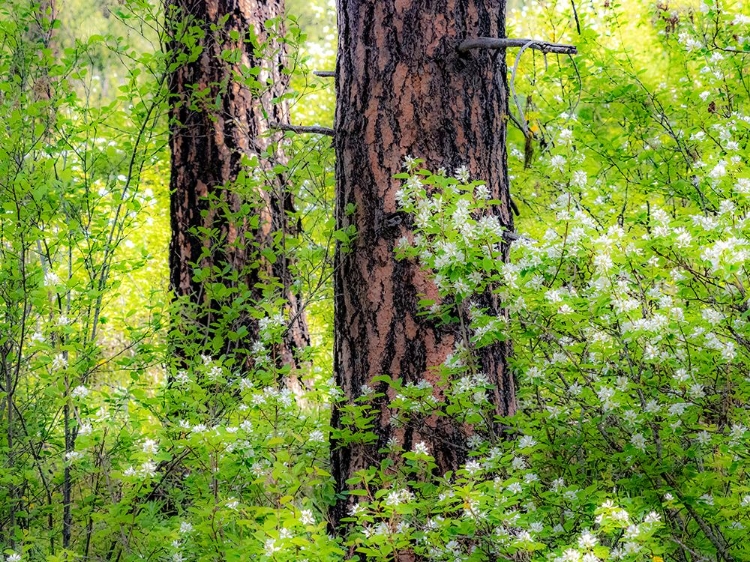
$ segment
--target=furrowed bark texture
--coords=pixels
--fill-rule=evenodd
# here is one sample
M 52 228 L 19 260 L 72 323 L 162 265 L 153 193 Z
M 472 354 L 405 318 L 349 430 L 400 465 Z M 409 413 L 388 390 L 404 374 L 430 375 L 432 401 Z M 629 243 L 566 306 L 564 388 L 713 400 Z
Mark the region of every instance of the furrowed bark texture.
M 472 178 L 485 180 L 493 196 L 503 202 L 492 211 L 511 229 L 505 147 L 507 102 L 504 54 L 479 50 L 459 56 L 457 48 L 465 38 L 477 36 L 504 37 L 505 2 L 496 0 L 338 0 L 339 39 L 335 144 L 337 152 L 337 218 L 339 229 L 354 223 L 358 234 L 350 253 L 337 252 L 335 283 L 336 306 L 335 375 L 351 405 L 366 384 L 385 394 L 388 385 L 371 383 L 374 376 L 385 375 L 407 381 L 431 380 L 438 399 L 443 395 L 432 368 L 442 364 L 460 340 L 457 326 L 440 326 L 417 315 L 421 294 L 439 301 L 437 289 L 417 264 L 394 260 L 394 243 L 410 231 L 406 221 L 400 223 L 395 195 L 401 183 L 392 176 L 401 171 L 406 155 L 424 159 L 428 169 L 468 167 Z M 369 444 L 333 444 L 332 465 L 339 493 L 347 490 L 345 482 L 359 470 L 379 462 L 385 455 L 380 451 L 392 437 L 407 451 L 418 441 L 426 441 L 441 471 L 455 469 L 466 459 L 466 438 L 471 430 L 443 416 L 427 419 L 396 430 L 391 427 L 388 397 L 377 402 L 376 442 Z M 492 398 L 497 414 L 508 415 L 515 410 L 513 378 L 506 365 L 508 346 L 499 344 L 481 350 L 481 368 L 496 387 Z M 339 501 L 332 513 L 334 525 L 345 515 L 354 496 Z M 486 294 L 478 304 L 505 315 L 499 302 Z M 333 409 L 333 427 L 342 427 L 342 407 Z M 355 214 L 346 216 L 346 205 L 355 204 Z
M 171 209 L 170 282 L 176 296 L 188 296 L 198 312 L 197 323 L 208 341 L 214 337 L 214 330 L 236 330 L 243 324 L 250 334 L 234 344 L 226 339 L 218 353 L 241 354 L 259 334 L 257 321 L 242 313 L 238 318 L 222 316 L 221 307 L 226 304 L 211 298 L 205 283 L 194 278 L 194 267 L 213 268 L 218 272 L 211 280 L 232 287 L 253 288 L 252 301 L 261 298 L 257 283 L 270 275 L 283 284 L 290 317 L 296 319 L 287 334 L 285 344 L 276 351 L 278 363 L 293 364 L 293 352 L 310 343 L 304 316 L 300 313 L 298 296 L 292 289 L 289 261 L 283 255 L 272 265 L 265 263 L 252 267 L 260 248 L 272 247 L 274 234 L 295 235 L 297 226 L 290 221 L 288 213 L 295 211 L 292 195 L 286 190 L 283 179 L 271 171 L 272 164 L 285 162 L 283 154 L 275 148 L 266 156 L 261 156 L 280 136 L 268 137 L 269 122 L 288 123 L 287 106 L 270 101 L 283 94 L 288 85 L 288 77 L 282 73 L 284 50 L 274 43 L 267 51 L 273 52 L 272 60 L 259 60 L 249 39 L 253 35 L 259 45 L 269 41 L 264 22 L 284 14 L 283 0 L 167 0 L 167 12 L 173 18 L 176 35 L 179 19 L 202 29 L 196 43 L 202 50 L 196 59 L 177 68 L 170 77 L 171 106 L 170 113 L 171 183 Z M 241 192 L 242 173 L 253 174 L 242 162 L 243 156 L 259 158 L 263 184 L 252 199 Z M 251 68 L 261 68 L 256 79 L 263 84 L 262 93 L 253 92 L 246 82 Z M 167 48 L 176 53 L 190 53 L 185 40 L 176 37 Z M 246 214 L 238 215 L 242 205 L 255 198 L 253 210 Z M 238 61 L 221 54 L 240 53 Z M 253 214 L 259 217 L 258 224 L 252 225 Z M 213 230 L 213 242 L 207 234 Z

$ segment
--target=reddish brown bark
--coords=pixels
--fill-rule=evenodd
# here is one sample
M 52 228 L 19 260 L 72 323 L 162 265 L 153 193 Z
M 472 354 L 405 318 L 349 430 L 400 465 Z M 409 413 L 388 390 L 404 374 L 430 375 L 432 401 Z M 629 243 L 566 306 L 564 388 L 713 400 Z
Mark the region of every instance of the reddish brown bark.
M 236 342 L 220 337 L 221 345 L 213 355 L 244 355 L 258 334 L 258 323 L 246 310 L 263 295 L 257 285 L 271 277 L 282 283 L 290 318 L 295 319 L 283 344 L 276 352 L 279 364 L 292 364 L 294 351 L 307 346 L 309 339 L 298 297 L 292 289 L 288 257 L 282 255 L 273 265 L 259 258 L 259 250 L 272 247 L 274 235 L 295 235 L 297 227 L 288 218 L 295 206 L 282 178 L 270 171 L 273 164 L 285 161 L 277 146 L 279 135 L 268 136 L 269 122 L 288 123 L 287 105 L 271 102 L 288 88 L 288 77 L 284 73 L 284 49 L 271 39 L 263 53 L 272 55 L 270 60 L 257 57 L 250 37 L 260 46 L 270 40 L 264 23 L 284 14 L 283 0 L 167 0 L 167 12 L 174 24 L 175 38 L 168 47 L 173 53 L 191 53 L 190 41 L 179 30 L 179 22 L 199 27 L 203 33 L 197 39 L 198 57 L 178 67 L 170 76 L 171 108 L 171 209 L 170 282 L 176 296 L 187 297 L 196 307 L 188 317 L 209 342 L 218 334 L 245 326 L 250 334 Z M 210 282 L 222 284 L 234 290 L 227 298 L 219 299 L 209 290 Z M 249 186 L 246 177 L 260 173 L 263 178 L 260 188 Z M 195 279 L 195 267 L 214 271 L 207 280 Z M 261 69 L 255 78 L 260 84 L 259 89 L 247 86 L 254 79 L 250 69 Z M 253 170 L 247 166 L 248 159 L 258 158 L 260 165 Z M 251 298 L 240 303 L 246 288 L 251 289 Z M 240 212 L 250 202 L 251 207 Z
M 443 363 L 460 339 L 457 326 L 442 326 L 417 315 L 420 295 L 436 296 L 437 292 L 427 275 L 414 263 L 395 261 L 394 243 L 409 231 L 408 221 L 400 221 L 394 196 L 401 183 L 392 177 L 401 171 L 406 155 L 424 159 L 427 169 L 468 167 L 472 178 L 485 180 L 491 192 L 503 204 L 492 210 L 505 226 L 512 227 L 508 189 L 505 142 L 507 102 L 504 54 L 478 50 L 462 56 L 455 50 L 464 38 L 479 36 L 504 37 L 504 0 L 340 0 L 338 6 L 339 40 L 335 145 L 337 152 L 337 218 L 339 229 L 354 224 L 358 233 L 350 253 L 337 252 L 335 283 L 335 375 L 350 405 L 360 394 L 364 383 L 387 395 L 387 384 L 372 384 L 373 377 L 384 375 L 413 382 L 428 378 L 435 385 L 437 398 L 443 397 L 432 368 Z M 376 442 L 369 444 L 334 444 L 331 461 L 339 493 L 347 490 L 346 480 L 356 472 L 383 459 L 382 447 L 393 437 L 408 451 L 416 441 L 426 441 L 441 471 L 455 469 L 466 459 L 467 428 L 444 416 L 411 423 L 396 432 L 389 424 L 390 414 L 387 396 L 374 404 L 379 412 L 375 424 Z M 506 415 L 515 411 L 514 383 L 506 362 L 508 347 L 500 343 L 480 351 L 481 368 L 497 388 L 492 397 L 497 414 Z M 343 498 L 332 511 L 334 523 L 346 515 L 350 499 Z M 487 294 L 480 304 L 504 315 L 498 302 Z M 342 427 L 342 408 L 334 408 L 332 426 Z M 356 210 L 350 217 L 344 209 L 354 203 Z

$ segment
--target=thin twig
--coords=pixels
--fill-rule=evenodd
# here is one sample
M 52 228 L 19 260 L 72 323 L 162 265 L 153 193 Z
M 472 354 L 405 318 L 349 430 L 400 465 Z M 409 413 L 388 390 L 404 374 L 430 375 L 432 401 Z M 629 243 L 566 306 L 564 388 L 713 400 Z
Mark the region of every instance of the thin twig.
M 579 35 L 581 35 L 581 29 L 580 22 L 577 11 L 575 0 L 571 0 L 571 3 L 574 17 L 578 34 Z
M 336 73 L 337 72 L 333 71 L 315 71 L 312 73 L 316 76 L 321 77 L 334 77 L 335 79 Z
M 519 119 L 524 136 L 528 136 L 530 133 L 527 120 L 526 119 L 518 97 L 515 90 L 515 82 L 517 70 L 524 51 L 528 48 L 533 48 L 533 40 L 530 40 L 522 46 L 517 55 L 512 70 L 509 83 L 511 94 L 517 107 L 519 114 Z
M 674 477 L 670 474 L 662 473 L 661 476 L 673 489 L 679 500 L 713 546 L 716 550 L 718 555 L 727 562 L 734 562 L 734 557 L 730 554 L 727 542 L 720 530 L 712 528 L 701 516 L 695 508 L 690 502 L 686 502 L 680 490 Z
M 577 108 L 580 102 L 582 95 L 583 86 L 582 82 L 582 78 L 574 58 L 571 55 L 570 59 L 572 63 L 578 79 L 579 83 L 579 88 L 576 101 L 572 107 L 570 111 L 570 116 L 574 115 Z
M 704 557 L 695 551 L 691 549 L 682 542 L 676 538 L 670 536 L 670 540 L 681 547 L 684 550 L 692 554 L 695 558 L 697 560 L 702 562 L 708 560 L 708 559 Z
M 509 110 L 508 114 L 509 118 L 516 126 L 521 132 L 524 132 L 523 126 L 521 124 Z
M 528 47 L 539 50 L 545 53 L 570 54 L 577 54 L 577 47 L 573 45 L 559 44 L 533 39 L 521 39 L 501 38 L 480 37 L 465 39 L 459 46 L 457 51 L 461 54 L 466 54 L 469 50 L 476 49 L 499 49 L 513 47 Z
M 304 133 L 324 135 L 334 137 L 334 131 L 332 128 L 320 126 L 298 126 L 279 123 L 270 123 L 270 128 L 283 131 L 292 131 L 292 132 L 304 134 Z

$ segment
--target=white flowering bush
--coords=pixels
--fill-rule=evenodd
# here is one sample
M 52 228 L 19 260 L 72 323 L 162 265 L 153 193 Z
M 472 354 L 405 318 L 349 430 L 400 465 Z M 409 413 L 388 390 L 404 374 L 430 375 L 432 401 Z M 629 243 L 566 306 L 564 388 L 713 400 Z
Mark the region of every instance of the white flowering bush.
M 511 163 L 511 194 L 524 203 L 514 232 L 503 231 L 482 181 L 471 181 L 465 169 L 431 174 L 410 158 L 397 199 L 402 210 L 412 215 L 413 234 L 398 241 L 398 257 L 415 261 L 431 272 L 442 299 L 424 303 L 424 313 L 444 322 L 462 321 L 469 331 L 442 371 L 463 421 L 475 425 L 472 458 L 459 473 L 439 482 L 429 479 L 429 451 L 406 452 L 397 477 L 375 471 L 362 477 L 368 493 L 352 514 L 363 528 L 357 542 L 368 556 L 412 548 L 431 559 L 488 559 L 520 555 L 559 560 L 631 559 L 702 556 L 718 559 L 744 559 L 750 515 L 747 481 L 748 400 L 750 391 L 746 280 L 750 174 L 742 151 L 750 137 L 743 81 L 746 16 L 723 5 L 703 4 L 700 10 L 655 8 L 651 13 L 674 72 L 670 84 L 652 84 L 654 76 L 632 74 L 633 60 L 619 55 L 592 27 L 611 25 L 621 13 L 618 5 L 595 13 L 582 11 L 589 28 L 578 78 L 602 89 L 584 91 L 590 102 L 556 117 L 536 114 L 548 146 L 527 169 Z M 513 342 L 513 365 L 519 384 L 519 413 L 501 421 L 508 426 L 506 441 L 491 443 L 491 427 L 482 428 L 484 401 L 483 374 L 471 371 L 471 354 L 482 346 L 508 339 Z M 488 316 L 474 301 L 488 290 L 501 296 L 509 317 Z M 391 407 L 407 412 L 430 406 L 428 396 L 398 394 Z M 541 80 L 572 80 L 572 76 L 550 69 Z M 379 477 L 386 481 L 379 492 L 368 491 Z M 525 159 L 522 150 L 510 148 L 511 158 Z M 597 115 L 593 102 L 603 103 L 609 110 Z M 570 95 L 555 100 L 563 106 L 573 102 Z M 710 24 L 725 34 L 709 36 Z

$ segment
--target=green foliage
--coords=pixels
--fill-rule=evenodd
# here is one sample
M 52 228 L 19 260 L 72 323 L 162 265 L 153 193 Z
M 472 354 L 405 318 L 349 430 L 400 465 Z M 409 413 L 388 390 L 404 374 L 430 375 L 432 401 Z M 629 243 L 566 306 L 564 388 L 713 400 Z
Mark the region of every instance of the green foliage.
M 170 69 L 200 55 L 195 26 L 185 25 L 181 53 L 162 53 L 154 45 L 165 42 L 162 13 L 147 2 L 132 0 L 106 10 L 106 23 L 88 21 L 78 35 L 74 23 L 78 4 L 55 25 L 38 7 L 18 0 L 0 7 L 0 357 L 0 547 L 7 561 L 82 558 L 114 560 L 317 560 L 422 558 L 432 560 L 740 560 L 749 558 L 750 496 L 747 459 L 750 346 L 747 297 L 750 95 L 747 69 L 750 15 L 739 3 L 577 3 L 580 36 L 568 1 L 530 3 L 509 16 L 509 35 L 575 43 L 580 52 L 573 60 L 524 52 L 513 75 L 509 140 L 511 192 L 521 211 L 514 233 L 505 231 L 489 211 L 497 204 L 464 168 L 433 173 L 408 160 L 397 199 L 413 231 L 397 243 L 398 258 L 418 261 L 432 275 L 441 299 L 421 302 L 424 316 L 463 326 L 464 341 L 438 370 L 441 400 L 432 386 L 379 378 L 390 385 L 387 397 L 368 388 L 343 413 L 337 442 L 370 442 L 381 401 L 387 399 L 391 424 L 405 424 L 411 416 L 451 415 L 473 430 L 470 459 L 456 474 L 436 474 L 434 458 L 422 442 L 405 451 L 396 440 L 388 445 L 389 459 L 358 474 L 346 537 L 329 537 L 327 509 L 335 501 L 329 463 L 329 406 L 343 394 L 332 383 L 332 251 L 357 235 L 335 230 L 333 157 L 329 140 L 288 133 L 279 140 L 286 158 L 269 169 L 264 156 L 245 162 L 246 173 L 227 189 L 242 190 L 245 205 L 237 212 L 224 208 L 227 217 L 259 222 L 257 194 L 278 174 L 295 196 L 296 208 L 287 218 L 302 227 L 294 236 L 276 235 L 270 246 L 247 241 L 254 270 L 288 258 L 314 340 L 294 372 L 273 354 L 289 325 L 279 280 L 267 273 L 253 288 L 242 282 L 244 272 L 193 270 L 221 307 L 211 337 L 203 337 L 202 307 L 170 302 L 167 294 L 168 170 L 165 76 Z M 332 123 L 332 81 L 312 77 L 310 70 L 332 69 L 332 29 L 312 30 L 317 42 L 309 42 L 293 20 L 269 24 L 288 49 L 294 122 Z M 510 339 L 519 391 L 517 413 L 493 420 L 488 380 L 476 367 L 475 350 Z M 475 304 L 475 296 L 491 291 L 502 299 L 508 316 L 492 317 Z M 258 94 L 268 87 L 253 68 L 242 77 Z M 249 341 L 242 314 L 260 321 L 258 341 Z M 253 359 L 249 364 L 221 350 L 226 340 Z M 312 4 L 319 20 L 331 22 L 331 5 Z M 196 90 L 195 107 L 216 103 Z M 223 243 L 218 232 L 204 232 L 215 248 Z M 269 48 L 248 37 L 260 57 Z M 172 356 L 179 337 L 182 356 Z
M 96 37 L 64 47 L 56 54 L 49 44 L 54 32 L 51 17 L 37 6 L 15 1 L 2 7 L 0 64 L 5 78 L 0 97 L 0 199 L 3 211 L 0 233 L 0 362 L 2 401 L 3 519 L 1 544 L 34 557 L 59 554 L 79 541 L 80 529 L 93 529 L 96 512 L 106 500 L 100 489 L 113 470 L 111 451 L 128 450 L 133 437 L 125 419 L 137 426 L 147 417 L 143 413 L 126 411 L 127 397 L 145 384 L 158 347 L 153 336 L 162 325 L 163 305 L 159 299 L 126 298 L 150 258 L 142 242 L 150 239 L 133 233 L 148 220 L 163 156 L 161 82 L 138 78 L 143 69 L 158 76 L 162 57 L 149 53 L 124 70 L 126 79 L 117 94 L 100 104 L 92 104 L 100 85 L 91 75 L 90 53 L 102 48 L 125 54 L 128 48 L 110 38 Z M 94 419 L 107 422 L 94 434 Z M 74 489 L 87 490 L 73 502 Z M 82 554 L 90 548 L 81 543 Z

